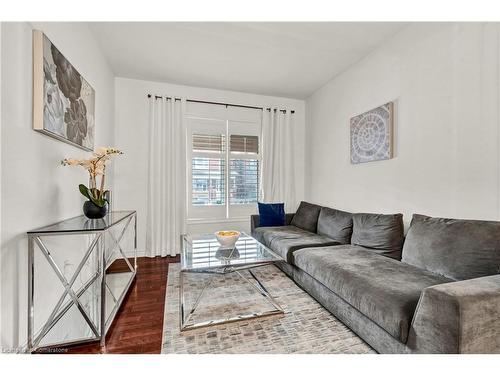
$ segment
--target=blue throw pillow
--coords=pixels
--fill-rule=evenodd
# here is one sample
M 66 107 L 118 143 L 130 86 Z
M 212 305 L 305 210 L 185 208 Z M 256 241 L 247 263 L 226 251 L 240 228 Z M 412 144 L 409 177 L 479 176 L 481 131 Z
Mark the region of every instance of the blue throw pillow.
M 263 227 L 276 226 L 285 226 L 285 216 L 284 203 L 260 203 L 259 201 L 258 205 L 260 220 L 259 226 Z

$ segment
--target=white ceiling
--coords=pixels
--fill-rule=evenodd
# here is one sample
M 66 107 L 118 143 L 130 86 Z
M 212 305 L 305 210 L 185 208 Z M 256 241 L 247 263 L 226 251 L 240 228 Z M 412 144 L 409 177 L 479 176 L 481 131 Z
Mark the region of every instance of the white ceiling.
M 343 23 L 339 22 L 321 23 L 299 22 L 276 23 L 172 22 L 152 23 L 107 22 L 89 24 L 116 76 L 205 87 L 295 98 L 305 98 L 348 67 L 361 59 L 405 26 L 405 23 L 380 23 L 369 22 Z

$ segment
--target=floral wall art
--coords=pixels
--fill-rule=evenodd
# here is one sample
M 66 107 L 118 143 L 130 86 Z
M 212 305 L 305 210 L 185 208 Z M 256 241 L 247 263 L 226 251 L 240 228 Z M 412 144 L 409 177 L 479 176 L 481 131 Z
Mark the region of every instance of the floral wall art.
M 95 116 L 95 91 L 76 69 L 41 31 L 33 30 L 33 125 L 34 129 L 48 135 L 86 150 L 93 150 L 94 146 Z

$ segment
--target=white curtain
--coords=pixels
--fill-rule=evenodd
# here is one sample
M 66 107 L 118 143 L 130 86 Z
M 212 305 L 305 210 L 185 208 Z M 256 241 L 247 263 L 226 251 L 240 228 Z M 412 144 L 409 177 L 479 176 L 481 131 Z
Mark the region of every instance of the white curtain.
M 157 98 L 152 94 L 149 100 L 149 148 L 146 235 L 146 255 L 151 257 L 158 256 L 176 255 L 180 253 L 180 235 L 185 232 L 186 189 L 185 184 L 186 179 L 185 156 L 185 148 L 186 136 L 184 123 L 185 99 L 181 100 L 167 97 Z
M 293 212 L 296 208 L 294 161 L 294 128 L 293 124 L 294 116 L 289 109 L 272 108 L 269 110 L 263 108 L 262 135 L 262 159 L 261 190 L 260 194 L 262 202 L 285 202 L 285 212 Z

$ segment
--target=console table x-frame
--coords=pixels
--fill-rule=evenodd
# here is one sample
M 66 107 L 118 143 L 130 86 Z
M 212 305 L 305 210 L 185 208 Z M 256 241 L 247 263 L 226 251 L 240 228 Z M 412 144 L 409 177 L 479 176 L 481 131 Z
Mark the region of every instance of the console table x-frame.
M 117 211 L 112 212 L 102 219 L 88 219 L 83 216 L 70 219 L 32 231 L 28 232 L 28 327 L 27 351 L 32 352 L 45 346 L 57 346 L 96 341 L 100 341 L 101 345 L 105 346 L 105 336 L 136 275 L 137 269 L 137 216 L 135 211 Z M 35 332 L 35 249 L 40 251 L 64 289 L 44 324 Z M 72 236 L 74 235 L 88 235 L 92 238 L 90 244 L 75 269 L 71 279 L 65 276 L 56 262 L 49 248 L 42 238 L 52 236 Z M 84 339 L 69 340 L 48 345 L 41 345 L 42 340 L 73 306 L 76 307 L 91 331 L 92 336 Z M 93 319 L 83 306 L 80 299 L 96 281 L 99 283 L 98 319 Z M 92 255 L 97 262 L 95 271 L 78 289 L 74 290 L 75 281 L 81 276 L 82 270 Z M 121 244 L 125 234 L 129 229 L 133 230 L 133 249 L 134 253 L 132 263 L 128 257 Z M 110 287 L 107 278 L 112 278 L 116 275 L 125 275 L 126 282 L 119 294 Z M 107 274 L 106 271 L 113 261 L 119 258 L 126 263 L 126 272 Z M 106 306 L 106 294 L 112 299 L 112 308 L 107 311 Z M 124 224 L 117 237 L 113 232 L 119 223 Z

